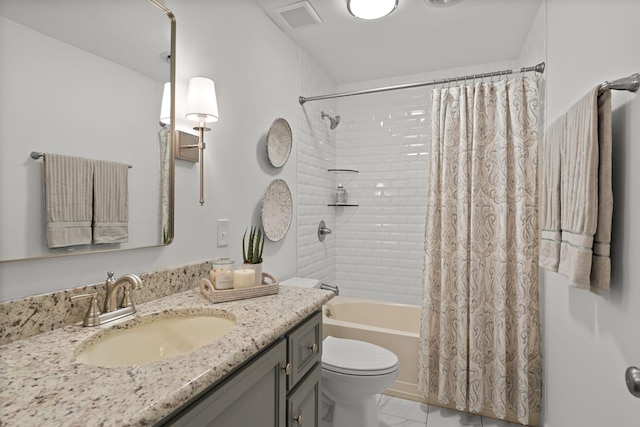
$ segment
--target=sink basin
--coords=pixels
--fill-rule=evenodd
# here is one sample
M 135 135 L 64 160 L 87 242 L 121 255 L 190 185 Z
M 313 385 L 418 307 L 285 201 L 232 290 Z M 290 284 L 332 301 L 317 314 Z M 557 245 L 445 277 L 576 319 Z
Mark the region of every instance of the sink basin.
M 154 315 L 138 318 L 132 326 L 122 324 L 98 333 L 81 345 L 76 355 L 78 361 L 89 364 L 106 367 L 123 367 L 148 363 L 173 357 L 212 343 L 221 337 L 233 328 L 235 321 L 224 317 L 226 314 L 180 314 L 161 317 Z M 227 313 L 226 317 L 232 317 Z

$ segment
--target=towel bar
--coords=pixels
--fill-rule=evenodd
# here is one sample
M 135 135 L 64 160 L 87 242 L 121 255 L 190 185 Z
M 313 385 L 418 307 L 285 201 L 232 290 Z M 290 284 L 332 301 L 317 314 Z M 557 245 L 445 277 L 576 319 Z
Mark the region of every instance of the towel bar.
M 42 152 L 33 151 L 30 153 L 30 157 L 35 160 L 39 159 L 46 156 L 46 154 Z M 129 169 L 130 168 L 134 167 L 132 165 L 128 165 Z

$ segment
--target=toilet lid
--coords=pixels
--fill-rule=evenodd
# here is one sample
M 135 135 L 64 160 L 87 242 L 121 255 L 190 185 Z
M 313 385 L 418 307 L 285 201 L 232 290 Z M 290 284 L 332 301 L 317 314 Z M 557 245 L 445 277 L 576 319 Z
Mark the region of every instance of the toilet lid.
M 336 372 L 341 373 L 357 375 L 381 375 L 392 372 L 398 369 L 398 358 L 394 353 L 382 347 L 366 342 L 348 339 L 343 339 L 329 336 L 323 340 L 323 345 L 322 364 L 323 368 Z

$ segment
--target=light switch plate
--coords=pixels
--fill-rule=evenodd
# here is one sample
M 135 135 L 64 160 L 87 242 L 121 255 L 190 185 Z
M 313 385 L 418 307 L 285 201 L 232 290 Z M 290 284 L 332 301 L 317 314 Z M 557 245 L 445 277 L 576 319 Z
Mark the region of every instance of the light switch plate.
M 229 219 L 217 219 L 217 244 L 220 248 L 220 246 L 227 246 L 229 243 Z

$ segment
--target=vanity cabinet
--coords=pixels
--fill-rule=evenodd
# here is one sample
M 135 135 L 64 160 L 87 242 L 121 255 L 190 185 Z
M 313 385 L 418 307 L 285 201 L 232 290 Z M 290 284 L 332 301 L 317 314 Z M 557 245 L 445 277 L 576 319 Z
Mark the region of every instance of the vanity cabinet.
M 287 401 L 287 427 L 307 427 L 320 427 L 320 411 L 321 389 L 321 363 L 317 363 L 305 379 L 293 390 L 289 393 Z
M 282 337 L 190 402 L 156 425 L 162 426 L 269 427 L 320 427 L 321 370 L 321 358 L 322 322 L 321 311 L 317 311 Z
M 288 392 L 287 405 L 287 420 L 286 427 L 320 427 L 321 371 L 322 318 L 321 310 L 319 311 L 287 334 L 287 359 L 290 364 L 290 373 L 287 377 L 287 388 Z

